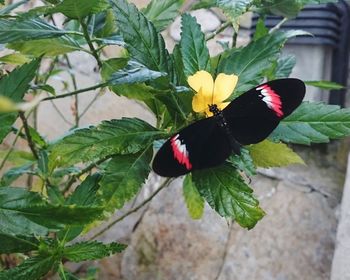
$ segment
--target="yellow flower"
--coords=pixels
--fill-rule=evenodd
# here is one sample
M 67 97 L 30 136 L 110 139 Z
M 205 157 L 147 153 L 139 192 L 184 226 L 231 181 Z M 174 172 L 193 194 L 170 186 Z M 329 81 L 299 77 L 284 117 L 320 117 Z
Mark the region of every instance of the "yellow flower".
M 192 102 L 192 107 L 195 112 L 204 112 L 208 117 L 213 115 L 209 110 L 209 105 L 216 104 L 221 111 L 230 103 L 228 102 L 224 102 L 231 94 L 236 86 L 239 77 L 233 74 L 229 75 L 221 73 L 215 78 L 215 83 L 210 73 L 202 70 L 197 72 L 193 75 L 188 77 L 188 82 L 191 88 L 197 92 L 194 96 Z

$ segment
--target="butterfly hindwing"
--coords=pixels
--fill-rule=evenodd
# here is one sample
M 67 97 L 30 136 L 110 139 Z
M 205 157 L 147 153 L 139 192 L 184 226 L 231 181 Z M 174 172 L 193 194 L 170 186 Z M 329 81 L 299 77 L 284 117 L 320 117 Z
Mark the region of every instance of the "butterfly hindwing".
M 301 80 L 288 78 L 271 81 L 256 87 L 241 95 L 232 101 L 223 111 L 224 116 L 228 123 L 233 135 L 238 142 L 244 145 L 257 143 L 265 139 L 277 126 L 281 120 L 291 114 L 301 103 L 305 94 L 305 85 Z
M 157 153 L 153 161 L 153 170 L 159 175 L 167 177 L 175 177 L 183 175 L 193 170 L 208 168 L 219 165 L 224 162 L 231 152 L 231 149 L 227 138 L 223 130 L 219 128 L 215 118 L 211 117 L 196 122 L 188 126 L 181 130 L 166 141 Z

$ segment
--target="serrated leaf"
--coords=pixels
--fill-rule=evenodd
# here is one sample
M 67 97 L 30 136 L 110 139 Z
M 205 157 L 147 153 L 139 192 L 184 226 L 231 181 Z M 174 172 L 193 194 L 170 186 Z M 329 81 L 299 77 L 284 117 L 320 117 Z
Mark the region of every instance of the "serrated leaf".
M 86 241 L 69 246 L 65 247 L 63 252 L 64 256 L 71 261 L 78 262 L 89 260 L 95 260 L 110 256 L 116 253 L 122 252 L 127 246 L 123 244 L 114 242 L 107 244 L 103 244 L 102 242 L 92 241 Z
M 35 236 L 30 236 L 13 234 L 5 233 L 0 230 L 0 254 L 17 253 L 23 253 L 28 252 L 32 250 L 38 249 L 39 241 Z
M 1 62 L 14 65 L 22 65 L 26 63 L 30 62 L 30 59 L 26 56 L 22 54 L 18 53 L 14 53 L 12 54 L 11 54 L 0 57 L 0 62 Z
M 344 89 L 344 86 L 340 84 L 334 82 L 322 80 L 318 81 L 304 81 L 305 84 L 316 87 L 327 90 L 335 90 Z
M 231 20 L 236 31 L 238 30 L 239 18 L 242 15 L 249 10 L 249 8 L 253 5 L 254 1 L 250 0 L 234 0 L 236 1 L 228 0 L 216 0 L 216 6 L 223 10 L 224 14 Z
M 15 42 L 7 45 L 8 48 L 18 51 L 25 55 L 30 55 L 35 57 L 46 56 L 55 56 L 59 55 L 64 54 L 82 49 L 78 43 L 73 39 L 67 36 L 63 36 L 59 38 L 32 40 L 21 42 Z
M 296 59 L 294 55 L 286 55 L 288 56 L 280 57 L 277 61 L 277 66 L 275 72 L 275 79 L 278 79 L 285 78 L 289 77 L 296 63 Z
M 44 276 L 58 263 L 57 256 L 52 256 L 48 255 L 48 256 L 39 255 L 34 257 L 29 258 L 22 262 L 21 264 L 14 268 L 0 272 L 0 280 L 24 280 L 22 279 L 31 280 L 35 280 L 40 279 Z
M 232 164 L 237 169 L 246 173 L 246 175 L 251 176 L 256 175 L 256 167 L 250 154 L 249 150 L 243 147 L 241 149 L 241 154 L 239 155 L 235 154 L 230 156 L 228 160 L 228 162 Z
M 82 129 L 77 129 L 54 144 L 51 148 L 50 160 L 52 165 L 60 166 L 65 165 L 71 165 L 80 162 L 95 161 L 114 154 L 125 154 L 136 153 L 146 147 L 155 140 L 164 136 L 164 132 L 158 130 L 142 120 L 135 118 L 123 118 L 119 120 L 103 121 L 100 125 Z
M 14 167 L 8 170 L 3 174 L 1 179 L 0 182 L 0 187 L 3 186 L 8 186 L 17 179 L 21 176 L 25 174 L 32 173 L 32 167 L 34 163 L 26 163 L 25 165 L 19 166 Z
M 185 0 L 166 0 L 160 1 L 156 0 L 152 0 L 147 6 L 146 8 L 142 10 L 143 14 L 153 23 L 157 31 L 161 31 L 165 29 L 179 14 L 179 10 L 184 1 Z
M 298 0 L 286 0 L 282 1 L 278 0 L 261 0 L 261 3 L 259 3 L 258 8 L 260 8 L 260 13 L 271 14 L 282 16 L 288 18 L 292 18 L 296 17 L 301 9 L 302 9 L 304 5 L 303 5 L 302 1 Z
M 270 67 L 272 62 L 279 54 L 283 44 L 285 43 L 287 39 L 297 35 L 306 34 L 296 30 L 292 30 L 287 32 L 275 32 L 250 43 L 245 47 L 234 49 L 222 58 L 218 66 L 218 73 L 223 72 L 227 74 L 234 74 L 239 76 L 238 84 L 235 90 L 238 92 L 243 92 L 255 86 L 261 82 L 263 78 L 262 73 Z
M 200 70 L 204 70 L 210 72 L 210 58 L 208 49 L 206 45 L 205 37 L 201 30 L 200 25 L 197 23 L 195 18 L 188 14 L 184 14 L 182 17 L 182 24 L 181 31 L 182 29 L 180 45 L 182 56 L 185 76 L 189 76 Z
M 125 0 L 109 0 L 111 6 L 115 14 L 118 27 L 126 44 L 126 47 L 133 59 L 136 60 L 147 67 L 147 68 L 155 71 L 169 73 L 169 63 L 170 59 L 169 54 L 165 47 L 165 42 L 161 35 L 156 30 L 153 24 L 141 13 L 138 10 L 134 4 L 130 4 Z
M 32 40 L 36 39 L 40 39 L 58 37 L 62 36 L 71 32 L 59 29 L 39 19 L 26 19 L 22 20 L 4 19 L 0 19 L 0 44 Z
M 192 180 L 192 176 L 193 175 L 189 174 L 185 177 L 183 184 L 183 194 L 189 214 L 190 215 L 192 219 L 199 219 L 202 217 L 204 210 L 204 200 L 201 196 L 193 181 Z
M 275 143 L 268 140 L 265 140 L 259 143 L 249 146 L 249 151 L 254 163 L 257 167 L 261 167 L 265 168 L 286 166 L 292 164 L 305 164 L 303 160 L 301 159 L 299 155 L 292 151 L 286 144 L 282 143 Z
M 149 165 L 152 159 L 153 151 L 151 143 L 148 148 L 136 154 L 114 156 L 108 164 L 104 172 L 104 175 L 101 181 L 101 186 L 100 190 L 105 201 L 105 206 L 107 211 L 112 211 L 116 209 L 121 209 L 125 203 L 135 196 L 139 191 L 147 178 L 151 169 Z
M 82 206 L 95 205 L 99 205 L 100 201 L 97 196 L 97 193 L 100 187 L 99 183 L 102 177 L 100 174 L 96 173 L 88 176 L 75 190 L 72 195 L 68 197 L 65 204 L 68 205 L 73 205 L 71 204 Z M 82 226 L 74 226 L 68 225 L 64 229 L 57 233 L 57 235 L 62 241 L 63 239 L 67 242 L 72 240 L 76 237 L 83 231 L 84 227 Z
M 265 26 L 263 17 L 259 17 L 259 19 L 256 25 L 256 28 L 253 39 L 255 41 L 263 37 L 268 35 L 269 31 L 269 29 Z
M 38 68 L 40 64 L 40 60 L 33 60 L 32 62 L 23 65 L 19 67 L 14 70 L 9 74 L 5 76 L 0 79 L 0 95 L 4 96 L 10 99 L 14 102 L 19 102 L 23 99 L 24 95 L 29 88 L 29 84 L 34 77 Z M 13 124 L 17 117 L 17 113 L 13 113 L 1 114 L 0 112 L 0 144 L 6 135 L 10 132 L 12 124 Z
M 233 219 L 243 227 L 250 229 L 254 227 L 257 222 L 265 215 L 264 211 L 259 207 L 259 201 L 252 195 L 253 190 L 247 185 L 237 171 L 227 163 L 216 168 L 207 169 L 202 171 L 197 171 L 193 172 L 193 180 L 200 193 L 206 200 L 211 207 L 220 215 L 224 217 L 228 217 Z
M 317 103 L 303 102 L 292 114 L 283 120 L 269 137 L 275 141 L 281 141 L 291 143 L 310 145 L 312 143 L 328 143 L 330 139 L 338 139 L 350 135 L 350 108 L 341 109 L 339 106 L 333 105 L 326 105 L 322 103 Z
M 149 69 L 143 65 L 135 61 L 128 61 L 128 63 L 126 67 L 115 72 L 111 75 L 109 81 L 108 79 L 108 84 L 111 85 L 127 84 L 140 83 L 147 81 L 156 79 L 160 77 L 168 75 L 166 74 L 168 73 L 154 71 Z
M 14 165 L 24 165 L 35 161 L 35 159 L 32 153 L 30 152 L 17 150 L 13 150 L 10 154 L 7 159 L 8 162 Z M 7 154 L 8 150 L 0 150 L 0 160 L 3 160 L 4 158 Z M 1 116 L 0 119 L 1 121 Z
M 53 205 L 45 201 L 38 193 L 30 192 L 21 188 L 1 187 L 0 190 L 0 227 L 2 232 L 26 235 L 30 234 L 45 235 L 49 229 L 55 230 L 63 227 L 64 224 L 76 225 L 80 225 L 89 223 L 100 217 L 103 210 L 101 207 L 90 207 Z
M 54 12 L 60 12 L 62 13 L 69 18 L 82 20 L 80 19 L 82 19 L 89 15 L 100 12 L 108 8 L 108 3 L 104 0 L 78 0 L 80 1 L 72 0 L 64 0 L 59 4 L 58 4 L 54 10 Z

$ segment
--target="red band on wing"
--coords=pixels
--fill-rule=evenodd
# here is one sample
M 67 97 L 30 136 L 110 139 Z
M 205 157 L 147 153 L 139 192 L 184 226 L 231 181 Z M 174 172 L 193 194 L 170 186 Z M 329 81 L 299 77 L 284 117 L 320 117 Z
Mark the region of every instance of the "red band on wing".
M 192 168 L 192 165 L 189 160 L 189 155 L 185 144 L 181 144 L 181 142 L 179 138 L 179 134 L 177 134 L 170 140 L 173 153 L 175 158 L 180 164 L 185 165 L 186 169 L 189 170 Z
M 266 103 L 268 107 L 274 111 L 278 117 L 282 117 L 284 114 L 282 110 L 282 102 L 279 95 L 267 85 L 266 84 L 257 88 L 257 90 L 260 90 L 261 94 L 264 96 L 262 100 Z

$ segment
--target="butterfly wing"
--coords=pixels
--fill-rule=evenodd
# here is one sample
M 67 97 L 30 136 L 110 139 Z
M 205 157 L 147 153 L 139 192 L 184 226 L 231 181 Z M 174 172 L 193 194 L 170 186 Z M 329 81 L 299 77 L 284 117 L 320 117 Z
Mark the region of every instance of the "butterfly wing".
M 184 128 L 167 140 L 159 150 L 154 158 L 152 168 L 158 174 L 165 177 L 175 177 L 183 175 L 195 170 L 213 167 L 219 165 L 224 162 L 231 152 L 230 144 L 225 133 L 219 126 L 215 118 L 211 117 L 196 122 Z
M 223 110 L 223 114 L 229 126 L 233 136 L 237 141 L 243 145 L 258 143 L 268 137 L 271 132 L 275 129 L 281 120 L 291 114 L 301 103 L 305 94 L 305 85 L 301 80 L 297 79 L 288 78 L 284 79 L 274 80 L 263 84 L 252 89 L 236 98 Z

